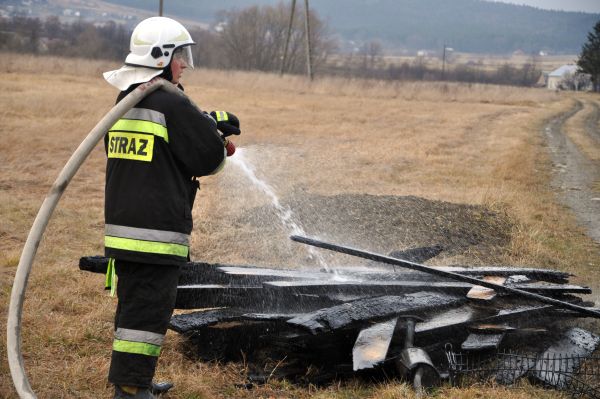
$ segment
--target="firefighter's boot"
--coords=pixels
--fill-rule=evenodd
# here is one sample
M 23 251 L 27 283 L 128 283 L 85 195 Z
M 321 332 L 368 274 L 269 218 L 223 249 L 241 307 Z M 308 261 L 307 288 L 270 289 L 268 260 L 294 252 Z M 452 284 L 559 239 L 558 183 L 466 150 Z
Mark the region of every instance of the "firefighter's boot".
M 149 388 L 144 388 L 121 386 L 115 385 L 115 394 L 113 399 L 157 399 L 151 392 Z

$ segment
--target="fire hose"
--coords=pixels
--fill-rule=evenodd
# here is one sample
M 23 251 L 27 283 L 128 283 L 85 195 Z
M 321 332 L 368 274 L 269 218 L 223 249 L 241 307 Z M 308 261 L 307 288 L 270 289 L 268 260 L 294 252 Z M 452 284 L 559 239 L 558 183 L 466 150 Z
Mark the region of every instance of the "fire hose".
M 10 300 L 7 324 L 7 355 L 13 383 L 20 398 L 36 398 L 26 374 L 21 349 L 21 321 L 22 311 L 28 280 L 36 253 L 48 223 L 60 198 L 75 174 L 97 144 L 110 128 L 127 112 L 146 96 L 159 88 L 181 96 L 186 97 L 184 93 L 174 85 L 163 79 L 157 78 L 139 86 L 111 109 L 96 125 L 88 134 L 75 151 L 62 169 L 43 202 L 34 221 L 25 243 L 15 275 Z

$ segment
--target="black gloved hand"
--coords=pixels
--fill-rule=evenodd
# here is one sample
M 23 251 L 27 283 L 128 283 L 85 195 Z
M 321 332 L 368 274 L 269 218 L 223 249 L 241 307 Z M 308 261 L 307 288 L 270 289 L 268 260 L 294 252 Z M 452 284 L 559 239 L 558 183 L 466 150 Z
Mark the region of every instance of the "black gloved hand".
M 239 119 L 233 114 L 225 111 L 213 111 L 209 113 L 217 123 L 217 127 L 222 133 L 224 138 L 231 135 L 240 135 L 241 132 Z

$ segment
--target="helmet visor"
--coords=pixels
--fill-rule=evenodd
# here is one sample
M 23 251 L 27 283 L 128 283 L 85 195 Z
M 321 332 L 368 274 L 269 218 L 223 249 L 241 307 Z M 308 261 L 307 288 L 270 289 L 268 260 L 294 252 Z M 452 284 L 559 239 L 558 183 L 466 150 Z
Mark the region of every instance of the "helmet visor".
M 173 58 L 174 58 L 181 62 L 185 64 L 185 66 L 189 68 L 194 69 L 193 58 L 191 50 L 191 46 L 183 46 L 185 47 L 180 47 L 175 50 L 173 54 Z

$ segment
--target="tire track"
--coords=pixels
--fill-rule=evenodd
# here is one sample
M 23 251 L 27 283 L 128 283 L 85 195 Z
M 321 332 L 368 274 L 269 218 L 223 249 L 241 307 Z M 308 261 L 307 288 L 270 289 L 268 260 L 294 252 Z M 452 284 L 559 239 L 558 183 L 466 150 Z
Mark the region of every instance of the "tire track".
M 583 109 L 583 104 L 577 100 L 575 105 L 572 109 L 549 120 L 546 124 L 544 131 L 551 154 L 553 165 L 553 172 L 552 187 L 558 192 L 561 202 L 570 208 L 574 213 L 579 223 L 586 228 L 588 234 L 595 242 L 600 243 L 600 193 L 594 192 L 593 185 L 600 177 L 600 169 L 582 154 L 577 147 L 566 135 L 563 129 L 567 120 L 571 118 Z

